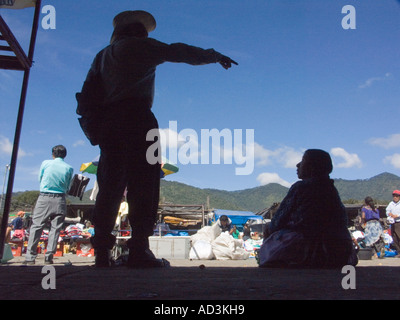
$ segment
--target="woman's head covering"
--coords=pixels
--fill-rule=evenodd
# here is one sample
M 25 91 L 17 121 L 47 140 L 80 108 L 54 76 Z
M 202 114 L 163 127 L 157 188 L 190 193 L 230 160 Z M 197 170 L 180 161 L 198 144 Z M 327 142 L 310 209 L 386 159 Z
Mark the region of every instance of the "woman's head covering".
M 323 176 L 329 175 L 333 171 L 333 166 L 331 158 L 328 152 L 318 149 L 307 149 L 304 154 L 302 161 L 306 162 L 312 177 Z

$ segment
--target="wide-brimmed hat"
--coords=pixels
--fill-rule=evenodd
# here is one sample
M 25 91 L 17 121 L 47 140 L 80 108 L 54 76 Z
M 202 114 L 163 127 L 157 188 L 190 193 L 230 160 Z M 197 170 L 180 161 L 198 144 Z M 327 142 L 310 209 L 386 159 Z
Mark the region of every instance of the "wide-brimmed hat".
M 113 20 L 113 24 L 114 30 L 111 39 L 110 43 L 113 43 L 118 33 L 127 26 L 131 24 L 139 23 L 144 26 L 148 33 L 152 31 L 156 28 L 156 21 L 154 17 L 149 13 L 145 11 L 139 10 L 127 10 L 129 11 L 124 11 L 116 15 Z
M 145 11 L 139 10 L 127 10 L 129 11 L 124 11 L 115 16 L 113 20 L 113 25 L 114 29 L 121 28 L 131 24 L 138 23 L 143 24 L 146 29 L 148 33 L 152 31 L 156 28 L 156 21 L 154 17 L 149 13 Z

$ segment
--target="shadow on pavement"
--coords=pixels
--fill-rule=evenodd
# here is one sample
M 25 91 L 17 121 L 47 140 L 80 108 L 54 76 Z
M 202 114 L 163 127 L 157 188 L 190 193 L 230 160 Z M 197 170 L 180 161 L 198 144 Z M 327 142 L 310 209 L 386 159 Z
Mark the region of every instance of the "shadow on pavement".
M 85 300 L 199 300 L 213 301 L 224 300 L 302 300 L 307 299 L 324 300 L 347 299 L 400 299 L 398 286 L 400 275 L 396 266 L 370 266 L 356 267 L 353 282 L 355 289 L 343 289 L 342 282 L 348 283 L 349 274 L 340 270 L 285 269 L 262 269 L 255 267 L 203 267 L 195 266 L 145 270 L 122 267 L 107 269 L 97 269 L 92 266 L 75 264 L 71 266 L 55 265 L 53 269 L 40 266 L 0 266 L 0 300 L 57 300 L 62 299 Z M 46 289 L 51 283 L 55 284 L 55 289 Z

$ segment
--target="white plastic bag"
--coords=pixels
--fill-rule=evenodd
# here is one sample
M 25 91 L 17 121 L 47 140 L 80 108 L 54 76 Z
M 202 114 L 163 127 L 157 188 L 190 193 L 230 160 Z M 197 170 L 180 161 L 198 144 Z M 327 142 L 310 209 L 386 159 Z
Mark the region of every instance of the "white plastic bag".
M 235 260 L 245 260 L 249 258 L 250 254 L 243 249 L 243 241 L 238 239 L 234 239 L 228 232 L 224 232 L 212 242 L 212 249 L 216 259 L 221 260 L 226 260 L 230 259 Z
M 211 243 L 205 240 L 197 240 L 193 245 L 190 250 L 189 255 L 189 259 L 196 260 L 210 260 L 215 258 L 212 248 Z
M 221 229 L 216 225 L 212 225 L 214 226 L 206 226 L 202 228 L 195 234 L 191 236 L 192 245 L 193 244 L 197 242 L 197 241 L 202 240 L 210 242 L 210 243 L 218 237 L 221 233 Z

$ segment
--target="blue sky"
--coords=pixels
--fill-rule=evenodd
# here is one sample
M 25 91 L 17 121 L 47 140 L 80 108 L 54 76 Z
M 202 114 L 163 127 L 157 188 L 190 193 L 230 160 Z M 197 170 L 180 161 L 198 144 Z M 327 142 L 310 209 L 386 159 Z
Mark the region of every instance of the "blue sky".
M 273 181 L 288 186 L 297 180 L 295 165 L 307 148 L 320 148 L 330 152 L 334 162 L 333 178 L 354 179 L 367 179 L 385 171 L 400 175 L 399 85 L 400 81 L 400 3 L 394 0 L 332 1 L 308 0 L 255 0 L 251 1 L 225 0 L 192 0 L 100 1 L 44 0 L 42 5 L 51 4 L 56 10 L 56 28 L 46 30 L 39 27 L 33 67 L 31 72 L 14 187 L 14 191 L 38 190 L 38 171 L 42 161 L 50 158 L 51 146 L 64 143 L 68 150 L 67 160 L 78 174 L 81 163 L 92 161 L 99 153 L 99 149 L 90 145 L 81 131 L 76 116 L 75 92 L 79 91 L 95 54 L 108 44 L 112 31 L 112 19 L 119 11 L 138 9 L 150 11 L 157 19 L 157 28 L 150 36 L 166 43 L 181 42 L 205 48 L 213 48 L 237 61 L 239 65 L 225 70 L 217 64 L 202 66 L 166 63 L 157 68 L 156 93 L 153 110 L 163 131 L 179 135 L 185 128 L 200 134 L 202 129 L 241 130 L 246 145 L 245 129 L 254 130 L 254 170 L 249 175 L 235 175 L 235 168 L 242 166 L 233 160 L 233 164 L 178 164 L 180 172 L 165 178 L 203 188 L 238 190 L 256 187 Z M 22 77 L 22 72 L 0 70 L 0 182 L 4 179 L 5 166 L 10 162 Z M 26 51 L 28 47 L 33 8 L 19 10 L 0 9 L 1 14 Z M 356 29 L 343 30 L 342 19 L 347 15 L 341 12 L 345 4 L 355 7 Z M 176 132 L 172 132 L 169 121 L 176 121 Z M 42 12 L 41 20 L 47 16 Z

